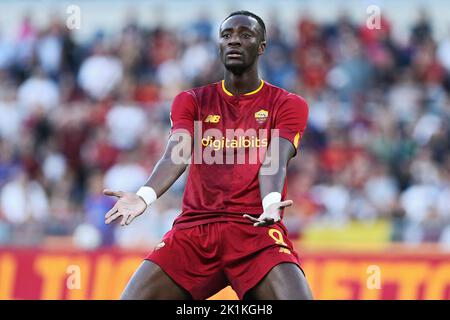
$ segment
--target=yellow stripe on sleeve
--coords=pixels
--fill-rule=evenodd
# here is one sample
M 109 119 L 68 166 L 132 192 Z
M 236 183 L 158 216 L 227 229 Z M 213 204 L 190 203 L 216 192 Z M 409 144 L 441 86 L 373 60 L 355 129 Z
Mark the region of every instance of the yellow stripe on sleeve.
M 296 149 L 298 149 L 298 145 L 300 137 L 300 133 L 299 132 L 295 135 L 294 140 L 294 142 L 293 143 Z

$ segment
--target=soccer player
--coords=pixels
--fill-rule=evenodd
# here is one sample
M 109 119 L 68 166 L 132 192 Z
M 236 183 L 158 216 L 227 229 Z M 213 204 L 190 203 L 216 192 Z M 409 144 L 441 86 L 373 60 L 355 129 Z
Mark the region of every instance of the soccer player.
M 121 226 L 128 225 L 169 188 L 190 164 L 181 213 L 175 220 L 172 228 L 138 268 L 122 294 L 122 299 L 206 299 L 230 284 L 240 299 L 312 299 L 312 295 L 300 265 L 298 256 L 288 238 L 286 229 L 282 222 L 283 208 L 293 205 L 291 200 L 284 200 L 286 193 L 286 173 L 289 160 L 296 155 L 298 146 L 307 123 L 308 107 L 303 98 L 263 81 L 258 74 L 258 59 L 264 52 L 266 45 L 266 32 L 264 23 L 260 17 L 248 11 L 238 11 L 230 14 L 221 24 L 219 46 L 220 58 L 225 67 L 224 81 L 181 92 L 174 99 L 171 111 L 171 132 L 164 154 L 155 167 L 145 186 L 141 187 L 137 193 L 105 190 L 103 194 L 119 198 L 105 217 L 107 225 L 121 216 Z M 251 163 L 252 150 L 261 155 L 256 162 Z M 230 163 L 234 158 L 244 154 L 245 161 Z M 251 132 L 268 132 L 259 135 Z

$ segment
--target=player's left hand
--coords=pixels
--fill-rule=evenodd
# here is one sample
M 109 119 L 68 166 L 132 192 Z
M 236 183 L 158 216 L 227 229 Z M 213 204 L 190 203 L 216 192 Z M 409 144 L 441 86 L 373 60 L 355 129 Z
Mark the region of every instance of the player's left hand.
M 253 222 L 255 227 L 269 226 L 275 223 L 280 221 L 281 219 L 280 213 L 283 208 L 291 206 L 294 202 L 291 200 L 287 200 L 275 203 L 268 206 L 264 211 L 258 218 L 245 214 L 243 216 Z

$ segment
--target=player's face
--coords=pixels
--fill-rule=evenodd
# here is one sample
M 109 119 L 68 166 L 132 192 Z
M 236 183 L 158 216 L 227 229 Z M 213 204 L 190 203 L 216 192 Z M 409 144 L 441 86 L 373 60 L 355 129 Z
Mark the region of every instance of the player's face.
M 262 31 L 256 19 L 243 15 L 237 15 L 229 18 L 221 24 L 219 36 L 219 48 L 221 60 L 226 69 L 236 74 L 241 74 L 251 67 L 257 60 L 259 55 L 263 54 L 265 47 L 265 41 L 262 41 Z

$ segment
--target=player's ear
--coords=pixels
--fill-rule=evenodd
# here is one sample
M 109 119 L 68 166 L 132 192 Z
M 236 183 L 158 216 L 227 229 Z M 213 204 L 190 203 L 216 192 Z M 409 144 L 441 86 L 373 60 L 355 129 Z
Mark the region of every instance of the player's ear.
M 266 41 L 264 40 L 262 40 L 259 45 L 258 51 L 258 55 L 262 55 L 264 53 L 266 46 Z

